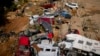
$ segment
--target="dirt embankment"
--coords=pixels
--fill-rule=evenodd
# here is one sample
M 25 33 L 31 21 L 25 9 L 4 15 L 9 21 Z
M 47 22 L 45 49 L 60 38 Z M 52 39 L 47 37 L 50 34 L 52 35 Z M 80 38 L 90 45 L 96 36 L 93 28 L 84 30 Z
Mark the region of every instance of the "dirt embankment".
M 99 29 L 100 30 L 100 25 L 99 25 L 100 23 L 100 19 L 99 21 L 100 15 L 100 9 L 99 4 L 100 6 L 100 0 L 74 0 L 74 1 L 79 3 L 79 5 L 84 6 L 84 9 L 80 9 L 79 7 L 78 12 L 79 16 L 82 16 L 82 13 L 84 16 L 85 13 L 89 13 L 89 16 L 93 15 L 92 16 L 91 18 L 90 16 L 91 20 L 93 20 L 96 24 L 97 26 L 98 24 L 99 28 L 98 26 Z M 5 32 L 8 32 L 13 31 L 18 32 L 24 30 L 28 27 L 28 23 L 29 21 L 28 17 L 24 16 L 22 17 L 15 17 L 14 19 L 10 19 L 10 23 L 7 24 L 4 28 Z M 0 51 L 0 56 L 13 56 L 11 54 L 13 53 L 11 51 L 13 50 L 9 49 L 9 46 L 13 45 L 13 42 L 15 45 L 14 40 L 15 42 L 15 38 L 11 38 L 8 42 L 1 44 L 0 45 L 1 46 L 0 49 L 1 50 L 3 51 Z M 73 28 L 77 28 L 81 33 L 82 34 L 84 34 L 84 31 L 83 33 L 81 25 L 84 18 L 82 17 L 78 17 L 74 16 L 76 17 L 72 17 L 71 22 L 72 20 L 72 26 Z M 59 33 L 60 35 L 59 30 L 54 29 L 54 33 L 55 37 L 58 37 Z M 97 39 L 97 36 L 96 38 L 93 34 L 95 33 L 92 34 L 91 32 L 91 36 L 93 35 L 94 37 L 90 37 L 93 39 Z M 100 32 L 99 30 L 99 32 L 98 36 L 99 40 L 100 38 L 99 35 L 100 37 Z M 88 35 L 90 35 L 90 32 L 87 32 Z M 85 18 L 90 18 L 87 16 L 85 16 Z M 59 38 L 54 38 L 57 39 Z M 63 30 L 64 32 L 64 29 Z
M 10 24 L 9 22 L 4 28 L 6 33 L 7 32 L 13 31 L 18 32 L 24 30 L 26 29 L 24 28 L 27 28 L 29 20 L 27 17 L 20 17 L 10 20 Z
M 14 37 L 11 37 L 7 42 L 3 43 L 0 44 L 0 48 L 1 52 L 0 50 L 0 56 L 13 56 L 14 51 L 15 53 L 16 45 L 17 45 L 16 40 L 18 38 Z

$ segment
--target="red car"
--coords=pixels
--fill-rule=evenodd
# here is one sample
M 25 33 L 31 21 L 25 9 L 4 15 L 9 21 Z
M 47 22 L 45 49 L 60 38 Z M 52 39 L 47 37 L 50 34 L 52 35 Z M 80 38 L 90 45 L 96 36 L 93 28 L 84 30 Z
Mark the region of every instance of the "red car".
M 41 24 L 42 21 L 45 21 L 49 23 L 50 24 L 54 24 L 54 18 L 50 18 L 44 17 L 40 17 L 38 20 L 39 23 Z
M 30 49 L 29 51 L 30 44 L 29 37 L 25 36 L 20 36 L 18 43 L 17 52 L 16 50 L 15 56 L 30 56 Z
M 53 4 L 47 3 L 49 4 L 44 4 L 40 6 L 44 8 L 46 9 L 54 7 L 55 4 Z

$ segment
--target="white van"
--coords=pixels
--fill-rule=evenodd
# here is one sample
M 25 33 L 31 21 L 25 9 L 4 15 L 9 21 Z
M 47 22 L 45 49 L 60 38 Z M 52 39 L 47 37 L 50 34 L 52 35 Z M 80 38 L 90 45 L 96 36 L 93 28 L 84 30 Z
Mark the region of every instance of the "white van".
M 88 52 L 94 52 L 92 53 L 99 54 L 100 56 L 100 41 L 90 39 L 86 37 L 76 34 L 70 34 L 66 35 L 67 40 L 73 40 L 73 42 L 69 44 L 72 44 L 71 47 L 74 48 Z
M 63 41 L 59 43 L 59 47 L 60 45 L 61 44 L 65 44 L 66 47 L 64 48 L 67 49 L 71 50 L 75 49 L 76 51 L 80 50 L 84 53 L 86 54 L 87 52 L 87 55 L 95 53 L 94 54 L 100 55 L 100 41 L 90 39 L 86 37 L 76 34 L 69 34 L 67 35 L 66 36 L 66 41 Z

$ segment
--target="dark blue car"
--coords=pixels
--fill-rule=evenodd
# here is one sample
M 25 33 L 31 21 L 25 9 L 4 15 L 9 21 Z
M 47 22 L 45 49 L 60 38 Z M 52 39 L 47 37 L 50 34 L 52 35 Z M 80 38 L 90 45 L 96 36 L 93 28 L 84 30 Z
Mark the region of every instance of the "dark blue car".
M 66 18 L 69 18 L 70 20 L 71 16 L 67 11 L 60 11 L 60 15 Z

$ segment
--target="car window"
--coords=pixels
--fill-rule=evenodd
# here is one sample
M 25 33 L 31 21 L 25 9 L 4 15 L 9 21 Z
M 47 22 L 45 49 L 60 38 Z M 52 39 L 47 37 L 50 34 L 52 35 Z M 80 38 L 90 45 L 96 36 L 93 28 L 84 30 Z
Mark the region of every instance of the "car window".
M 48 12 L 50 11 L 46 9 L 45 11 L 44 9 L 44 12 Z
M 68 14 L 68 12 L 67 11 L 63 11 L 60 13 Z
M 83 44 L 83 41 L 81 40 L 79 40 L 78 43 Z
M 76 4 L 69 3 L 69 5 L 76 6 Z
M 53 16 L 53 14 L 46 14 L 46 16 Z
M 54 52 L 57 50 L 53 49 L 51 50 Z
M 98 43 L 93 43 L 96 45 L 98 45 Z
M 46 49 L 46 51 L 50 51 L 50 49 Z
M 66 40 L 66 42 L 73 42 L 75 40 Z
M 97 51 L 94 49 L 92 49 L 92 51 Z
M 86 44 L 90 46 L 93 44 L 87 41 Z

